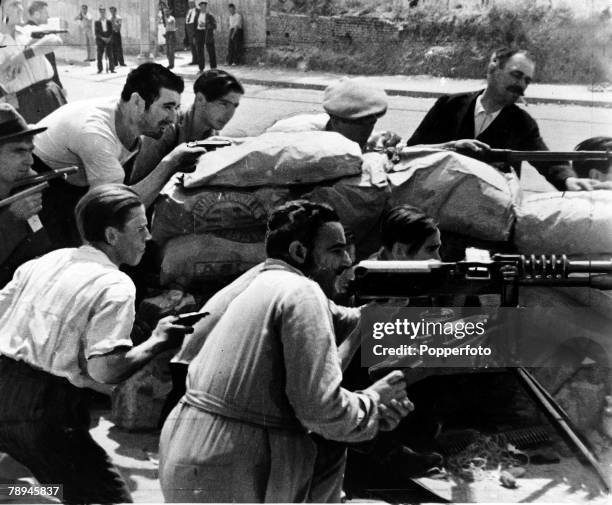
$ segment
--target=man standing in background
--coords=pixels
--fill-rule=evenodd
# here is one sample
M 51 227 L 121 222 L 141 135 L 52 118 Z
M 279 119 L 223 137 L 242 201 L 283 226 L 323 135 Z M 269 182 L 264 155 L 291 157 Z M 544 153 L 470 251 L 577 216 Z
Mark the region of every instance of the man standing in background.
M 111 13 L 110 23 L 112 27 L 111 40 L 113 63 L 113 67 L 119 66 L 126 66 L 124 59 L 123 53 L 121 32 L 122 18 L 117 15 L 117 8 L 112 5 L 109 9 Z
M 114 66 L 114 59 L 112 47 L 112 26 L 111 21 L 106 18 L 106 10 L 103 6 L 99 8 L 100 18 L 94 23 L 94 31 L 96 40 L 97 52 L 97 63 L 98 73 L 102 73 L 104 67 L 103 64 L 103 59 L 106 55 L 110 72 L 115 73 Z
M 165 39 L 166 45 L 166 53 L 168 60 L 168 64 L 167 69 L 174 69 L 175 52 L 176 46 L 176 33 L 177 29 L 176 22 L 171 10 L 165 7 L 164 12 L 166 23 Z
M 189 0 L 188 4 L 189 6 L 185 21 L 185 48 L 190 47 L 192 58 L 189 65 L 194 65 L 198 63 L 195 36 L 196 25 L 195 24 L 198 11 L 195 4 L 195 0 Z
M 202 0 L 199 4 L 199 11 L 196 16 L 195 27 L 196 25 L 195 36 L 198 66 L 200 71 L 204 70 L 205 66 L 205 48 L 208 53 L 210 61 L 210 69 L 216 68 L 216 57 L 214 39 L 214 31 L 216 28 L 216 20 L 211 14 L 207 13 L 207 2 Z
M 227 63 L 229 65 L 239 65 L 241 59 L 243 47 L 243 19 L 240 13 L 237 12 L 234 3 L 229 3 L 228 8 L 230 13 L 229 20 L 229 28 L 230 26 L 229 35 L 228 50 Z
M 45 2 L 40 0 L 36 0 L 29 4 L 28 10 L 29 18 L 27 24 L 31 26 L 37 26 L 46 25 L 49 19 L 48 8 L 48 4 Z M 53 69 L 53 80 L 60 88 L 65 97 L 66 92 L 60 80 L 57 68 L 56 60 L 54 52 L 50 52 L 45 55 Z
M 81 32 L 86 48 L 87 53 L 86 62 L 95 61 L 93 49 L 94 43 L 92 24 L 93 19 L 88 12 L 88 5 L 82 5 L 80 13 L 75 17 L 75 21 L 79 21 L 79 31 Z

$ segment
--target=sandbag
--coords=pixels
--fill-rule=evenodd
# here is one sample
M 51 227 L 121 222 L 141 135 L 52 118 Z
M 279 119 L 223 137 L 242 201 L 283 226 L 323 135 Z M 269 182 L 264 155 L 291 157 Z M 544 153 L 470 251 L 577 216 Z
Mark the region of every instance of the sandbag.
M 492 241 L 506 241 L 510 239 L 515 218 L 514 213 L 520 194 L 518 179 L 514 173 L 506 174 L 489 165 L 451 151 L 434 149 L 417 148 L 404 148 L 399 162 L 391 166 L 387 175 L 391 188 L 390 205 L 406 204 L 415 205 L 437 220 L 441 229 L 452 231 L 476 238 Z
M 261 242 L 264 236 L 267 218 L 272 208 L 291 199 L 291 193 L 288 188 L 272 187 L 244 190 L 239 189 L 201 188 L 189 190 L 183 188 L 175 175 L 164 188 L 156 204 L 151 226 L 151 232 L 154 240 L 159 244 L 163 244 L 172 237 L 190 234 L 211 233 L 230 240 L 248 243 Z
M 304 197 L 316 202 L 326 203 L 330 205 L 336 210 L 345 229 L 353 234 L 358 258 L 364 258 L 376 251 L 380 246 L 380 218 L 390 197 L 390 193 L 385 174 L 386 156 L 375 153 L 364 154 L 363 172 L 360 176 L 344 178 L 329 186 L 319 186 L 309 193 L 305 194 Z
M 599 190 L 587 192 L 562 192 L 541 193 L 525 197 L 521 205 L 516 211 L 516 226 L 514 242 L 520 252 L 542 254 L 591 254 L 612 253 L 612 191 Z
M 195 172 L 184 175 L 184 184 L 187 189 L 208 185 L 243 187 L 311 184 L 359 174 L 361 170 L 362 155 L 359 145 L 336 132 L 317 131 L 294 133 L 268 133 L 255 137 L 240 145 L 235 145 L 204 154 L 199 160 Z
M 253 243 L 243 243 L 223 238 L 210 234 L 192 234 L 170 239 L 163 248 L 160 281 L 163 286 L 177 286 L 197 292 L 214 291 L 227 284 L 247 270 L 265 259 L 265 251 L 263 240 Z
M 111 420 L 118 428 L 130 431 L 136 431 L 149 430 L 158 428 L 158 421 L 167 396 L 172 388 L 172 384 L 169 369 L 169 362 L 176 350 L 169 350 L 158 355 L 128 379 L 117 386 L 111 394 L 112 404 Z

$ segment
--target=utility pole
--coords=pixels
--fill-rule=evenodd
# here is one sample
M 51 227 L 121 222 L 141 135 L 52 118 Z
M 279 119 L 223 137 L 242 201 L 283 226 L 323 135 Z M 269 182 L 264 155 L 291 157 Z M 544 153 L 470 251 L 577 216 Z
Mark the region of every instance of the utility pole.
M 138 57 L 138 62 L 141 63 L 153 60 L 157 53 L 157 13 L 158 9 L 157 0 L 142 0 L 139 2 L 140 12 L 140 51 Z

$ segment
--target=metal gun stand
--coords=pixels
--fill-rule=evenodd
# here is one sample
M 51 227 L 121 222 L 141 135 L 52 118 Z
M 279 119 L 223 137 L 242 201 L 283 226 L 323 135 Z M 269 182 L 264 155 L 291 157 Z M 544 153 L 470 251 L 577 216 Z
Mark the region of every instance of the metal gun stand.
M 509 367 L 506 369 L 514 374 L 518 381 L 535 403 L 544 413 L 553 427 L 573 451 L 580 463 L 591 468 L 596 474 L 606 493 L 610 494 L 612 490 L 608 477 L 601 468 L 596 457 L 592 446 L 586 437 L 578 430 L 564 410 L 532 374 L 523 366 Z M 519 277 L 517 268 L 512 268 L 502 272 L 501 307 L 519 307 Z M 545 268 L 542 263 L 533 258 L 531 264 L 533 268 Z M 515 331 L 510 327 L 508 333 L 513 335 Z M 509 321 L 509 325 L 516 324 L 516 321 Z

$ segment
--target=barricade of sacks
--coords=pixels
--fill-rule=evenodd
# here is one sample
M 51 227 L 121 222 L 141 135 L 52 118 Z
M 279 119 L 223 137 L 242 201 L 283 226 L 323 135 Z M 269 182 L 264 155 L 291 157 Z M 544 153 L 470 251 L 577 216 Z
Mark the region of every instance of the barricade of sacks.
M 441 229 L 477 240 L 512 243 L 520 253 L 608 254 L 612 249 L 612 191 L 563 193 L 553 192 L 522 198 L 515 173 L 503 173 L 488 165 L 450 151 L 435 149 L 405 148 L 398 163 L 391 163 L 383 153 L 361 154 L 357 144 L 334 132 L 301 132 L 296 133 L 267 133 L 241 144 L 204 154 L 194 173 L 174 176 L 165 187 L 157 204 L 152 226 L 153 239 L 164 246 L 161 283 L 192 287 L 217 279 L 231 279 L 264 258 L 263 242 L 267 216 L 273 207 L 294 198 L 303 197 L 328 203 L 335 207 L 348 230 L 354 235 L 358 259 L 379 248 L 378 226 L 381 214 L 386 207 L 404 203 L 419 207 L 436 219 Z
M 354 237 L 358 259 L 362 259 L 380 247 L 379 224 L 384 208 L 403 203 L 418 206 L 436 219 L 442 230 L 464 234 L 470 240 L 508 243 L 524 253 L 612 254 L 612 192 L 568 193 L 543 193 L 523 198 L 515 175 L 502 173 L 488 165 L 453 152 L 434 149 L 410 148 L 403 150 L 399 163 L 391 163 L 385 154 L 375 153 L 361 154 L 356 144 L 337 134 L 329 132 L 302 132 L 298 133 L 271 133 L 202 156 L 195 171 L 186 175 L 177 174 L 166 185 L 156 206 L 152 224 L 153 238 L 162 248 L 161 282 L 164 286 L 210 294 L 264 259 L 265 224 L 270 211 L 279 204 L 301 197 L 328 203 L 336 209 L 342 221 Z M 550 316 L 560 322 L 571 313 L 571 307 L 580 304 L 592 307 L 602 328 L 611 317 L 611 297 L 606 293 L 587 288 L 573 289 L 535 288 L 521 291 L 521 302 L 527 305 L 556 306 Z M 137 412 L 132 412 L 121 424 L 129 429 L 142 428 L 147 424 Z M 157 413 L 161 391 L 169 387 L 167 377 L 154 387 Z M 122 400 L 143 394 L 134 387 L 134 391 L 114 396 L 118 411 Z M 544 316 L 534 328 L 535 334 L 547 327 Z M 603 332 L 595 340 L 603 345 Z

